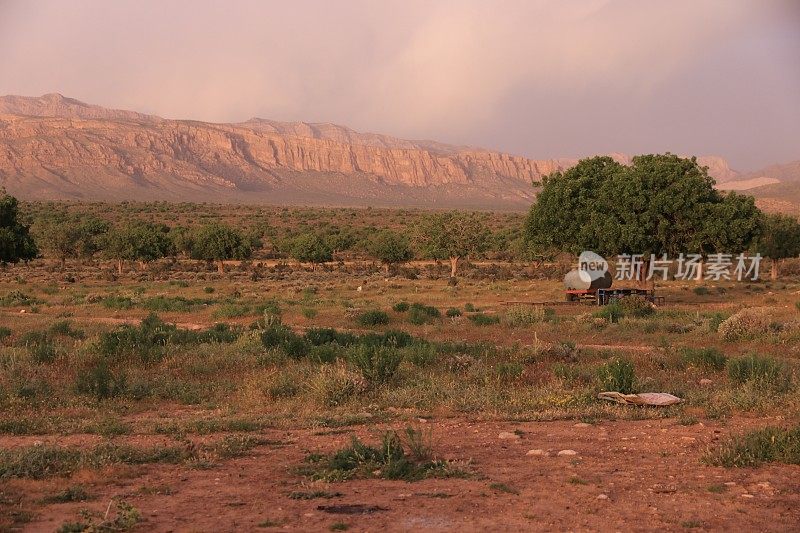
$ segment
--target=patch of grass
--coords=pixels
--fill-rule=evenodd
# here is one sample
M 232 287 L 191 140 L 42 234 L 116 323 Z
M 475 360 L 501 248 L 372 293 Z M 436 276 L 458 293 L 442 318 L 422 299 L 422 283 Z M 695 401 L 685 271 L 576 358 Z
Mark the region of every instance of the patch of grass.
M 789 368 L 785 363 L 768 356 L 761 356 L 754 354 L 729 360 L 727 364 L 729 378 L 734 384 L 741 385 L 747 383 L 752 383 L 765 389 L 777 392 L 785 392 L 790 389 L 792 376 Z
M 696 295 L 701 296 L 707 295 L 711 292 L 710 291 L 707 287 L 703 286 L 698 286 L 693 289 L 693 293 Z
M 505 483 L 496 483 L 490 483 L 489 488 L 496 491 L 510 494 L 519 495 L 519 490 Z
M 681 357 L 684 362 L 697 368 L 713 371 L 719 371 L 725 368 L 727 361 L 727 357 L 715 348 L 693 348 L 687 347 L 682 349 Z
M 55 335 L 62 335 L 77 340 L 82 340 L 86 338 L 85 332 L 82 330 L 73 328 L 70 320 L 62 320 L 54 323 L 48 328 L 49 333 Z
M 449 318 L 453 318 L 461 316 L 462 313 L 460 309 L 453 307 L 446 309 L 445 315 Z
M 106 443 L 87 449 L 47 445 L 23 447 L 0 450 L 0 479 L 19 478 L 42 479 L 57 476 L 67 476 L 81 468 L 97 468 L 113 464 L 177 463 L 188 458 L 190 454 L 186 449 L 174 447 L 163 447 L 141 448 Z
M 7 307 L 30 306 L 42 303 L 40 300 L 21 291 L 17 290 L 13 290 L 1 296 L 0 297 L 0 307 Z
M 708 463 L 716 466 L 733 467 L 753 467 L 766 463 L 776 462 L 788 464 L 800 464 L 800 425 L 790 429 L 771 427 L 751 431 L 742 435 L 732 437 L 715 449 L 709 452 L 703 459 Z
M 347 523 L 341 522 L 336 522 L 330 525 L 329 529 L 332 531 L 345 531 L 349 529 L 350 527 Z
M 506 312 L 504 317 L 505 323 L 512 327 L 521 327 L 528 326 L 546 321 L 554 316 L 553 310 L 540 306 L 520 305 L 516 305 L 509 308 Z
M 196 306 L 198 302 L 181 297 L 156 296 L 151 298 L 146 299 L 141 303 L 141 307 L 152 312 L 189 312 Z
M 72 485 L 63 490 L 46 496 L 40 501 L 45 504 L 66 503 L 89 501 L 95 498 L 79 485 Z
M 331 492 L 323 490 L 315 490 L 313 491 L 296 491 L 292 492 L 287 496 L 291 499 L 298 500 L 310 500 L 323 498 L 325 499 L 329 499 L 343 496 L 343 494 L 339 492 Z
M 481 313 L 470 315 L 468 317 L 470 321 L 474 324 L 478 326 L 488 326 L 498 324 L 500 321 L 500 317 L 493 315 L 489 315 Z
M 312 319 L 316 317 L 318 313 L 316 309 L 312 308 L 304 308 L 301 310 L 301 314 L 307 319 Z
M 117 310 L 128 310 L 133 308 L 134 304 L 133 300 L 129 297 L 122 296 L 118 295 L 112 295 L 106 297 L 101 301 L 102 305 L 108 309 Z
M 720 494 L 725 493 L 728 489 L 727 485 L 721 484 L 714 484 L 707 487 L 708 492 L 710 492 L 716 494 Z
M 387 479 L 414 481 L 430 478 L 465 477 L 467 473 L 444 461 L 431 459 L 428 453 L 426 458 L 417 456 L 411 446 L 404 444 L 398 432 L 390 431 L 383 436 L 379 446 L 370 446 L 353 437 L 350 445 L 330 455 L 325 456 L 313 455 L 306 458 L 306 463 L 299 468 L 300 473 L 316 480 L 332 481 L 344 481 L 349 479 L 377 477 Z
M 212 315 L 214 318 L 221 319 L 239 318 L 239 317 L 256 314 L 250 305 L 231 303 L 221 303 L 214 311 Z
M 598 368 L 598 377 L 601 388 L 605 391 L 616 391 L 625 394 L 630 394 L 635 392 L 635 371 L 633 363 L 627 359 L 617 358 L 603 365 Z

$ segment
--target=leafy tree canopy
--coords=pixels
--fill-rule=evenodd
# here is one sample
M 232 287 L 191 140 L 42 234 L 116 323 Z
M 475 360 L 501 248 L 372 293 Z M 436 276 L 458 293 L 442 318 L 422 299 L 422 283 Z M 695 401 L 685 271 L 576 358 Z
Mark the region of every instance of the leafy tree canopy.
M 542 252 L 565 251 L 577 254 L 584 250 L 592 250 L 607 256 L 619 254 L 662 254 L 732 252 L 744 251 L 758 234 L 760 214 L 752 198 L 734 194 L 722 194 L 714 188 L 714 181 L 694 158 L 688 159 L 669 154 L 634 156 L 631 166 L 624 166 L 605 156 L 585 159 L 566 171 L 553 173 L 542 180 L 543 189 L 531 209 L 525 225 L 526 239 L 535 250 Z
M 451 263 L 451 275 L 455 276 L 459 259 L 483 252 L 489 241 L 490 232 L 479 214 L 453 211 L 425 216 L 419 223 L 416 229 L 416 236 L 421 250 L 424 255 L 432 259 L 449 259 Z
M 755 248 L 762 256 L 774 259 L 784 259 L 800 255 L 800 224 L 796 218 L 782 214 L 766 214 L 762 220 L 762 233 L 756 244 Z
M 170 255 L 173 249 L 173 245 L 168 233 L 170 228 L 141 221 L 134 221 L 112 228 L 107 235 L 105 248 L 105 252 L 109 257 L 119 260 L 131 260 L 149 262 Z
M 290 255 L 298 261 L 315 264 L 327 262 L 332 260 L 332 250 L 327 241 L 314 233 L 308 232 L 299 235 L 292 239 L 290 246 Z
M 49 253 L 63 261 L 68 258 L 89 258 L 101 250 L 103 238 L 109 228 L 108 223 L 92 215 L 86 214 L 72 214 L 64 212 L 39 217 L 32 226 L 32 230 L 40 247 Z
M 27 260 L 35 258 L 38 254 L 37 246 L 29 232 L 29 226 L 22 223 L 19 219 L 18 202 L 15 197 L 6 194 L 4 190 L 0 189 L 0 263 L 15 263 L 21 260 Z
M 367 251 L 373 257 L 388 265 L 405 262 L 412 258 L 413 254 L 409 245 L 408 239 L 404 236 L 392 230 L 384 230 L 379 232 L 367 241 Z
M 236 229 L 220 223 L 212 223 L 200 227 L 192 233 L 190 256 L 194 259 L 209 261 L 219 261 L 233 259 L 247 259 L 252 255 L 251 239 Z

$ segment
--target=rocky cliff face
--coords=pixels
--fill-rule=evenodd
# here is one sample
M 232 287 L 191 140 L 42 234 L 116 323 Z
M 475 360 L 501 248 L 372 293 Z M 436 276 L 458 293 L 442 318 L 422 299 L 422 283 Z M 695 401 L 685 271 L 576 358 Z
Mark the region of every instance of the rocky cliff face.
M 193 121 L 168 120 L 132 112 L 105 109 L 53 94 L 38 98 L 0 97 L 0 185 L 26 199 L 168 200 L 389 205 L 510 208 L 528 207 L 534 197 L 531 181 L 574 164 L 575 160 L 535 160 L 475 148 L 454 146 L 428 141 L 410 141 L 377 134 L 364 134 L 333 124 L 286 123 L 255 118 L 240 124 L 215 124 Z M 701 159 L 722 181 L 733 174 L 722 159 Z M 614 154 L 617 161 L 628 162 L 626 155 Z

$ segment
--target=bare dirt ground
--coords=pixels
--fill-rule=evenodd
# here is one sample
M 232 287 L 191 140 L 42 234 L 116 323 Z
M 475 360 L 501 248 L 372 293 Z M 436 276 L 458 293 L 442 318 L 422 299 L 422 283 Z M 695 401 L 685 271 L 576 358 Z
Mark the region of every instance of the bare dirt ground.
M 276 443 L 258 447 L 245 456 L 209 469 L 195 469 L 185 466 L 124 467 L 77 474 L 74 478 L 98 498 L 91 502 L 50 505 L 41 509 L 35 520 L 25 526 L 25 531 L 52 531 L 73 518 L 82 506 L 103 514 L 113 498 L 123 498 L 140 510 L 143 518 L 136 531 L 239 531 L 279 529 L 294 531 L 317 531 L 337 527 L 355 531 L 534 531 L 678 531 L 690 528 L 733 531 L 792 531 L 800 521 L 800 466 L 775 465 L 751 469 L 727 469 L 702 465 L 701 454 L 721 437 L 765 423 L 736 417 L 721 425 L 711 422 L 684 427 L 671 420 L 583 423 L 571 421 L 527 423 L 499 422 L 473 422 L 463 419 L 430 420 L 419 425 L 433 430 L 434 448 L 442 458 L 469 462 L 470 479 L 431 479 L 413 483 L 372 479 L 330 483 L 310 483 L 294 471 L 308 453 L 327 453 L 346 445 L 353 434 L 369 442 L 388 426 L 360 427 L 321 434 L 312 430 L 263 430 L 263 436 Z M 50 482 L 10 481 L 1 489 L 7 499 L 20 491 L 29 494 L 46 491 Z M 337 496 L 307 500 L 290 499 L 291 492 L 324 490 Z M 1 445 L 30 444 L 30 437 L 5 437 Z M 575 451 L 574 455 L 558 455 L 565 450 Z M 83 440 L 73 435 L 70 445 Z M 64 444 L 67 440 L 45 437 Z

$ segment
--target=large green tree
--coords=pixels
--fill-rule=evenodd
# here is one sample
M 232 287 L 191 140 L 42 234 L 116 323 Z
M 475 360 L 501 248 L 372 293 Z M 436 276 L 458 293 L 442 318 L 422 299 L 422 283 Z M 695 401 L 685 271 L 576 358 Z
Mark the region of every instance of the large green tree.
M 453 211 L 451 212 L 433 214 L 422 218 L 417 225 L 415 234 L 422 253 L 429 258 L 439 260 L 449 259 L 451 267 L 451 277 L 456 277 L 459 260 L 482 253 L 488 244 L 490 232 L 479 214 Z
M 402 263 L 410 260 L 413 256 L 407 237 L 389 229 L 380 231 L 369 239 L 366 244 L 368 254 L 382 262 L 388 271 L 391 265 Z
M 134 221 L 117 226 L 111 229 L 106 236 L 104 251 L 107 256 L 117 261 L 118 272 L 122 275 L 123 267 L 123 261 L 136 261 L 147 263 L 170 255 L 173 250 L 173 243 L 169 236 L 169 228 L 163 225 L 157 225 L 141 221 Z
M 63 269 L 67 258 L 90 258 L 102 248 L 103 238 L 109 227 L 107 222 L 92 215 L 84 214 L 71 214 L 63 212 L 42 216 L 36 220 L 31 229 L 39 245 L 44 251 L 60 260 Z
M 29 231 L 29 226 L 19 220 L 18 202 L 15 197 L 6 194 L 4 190 L 0 189 L 0 263 L 14 263 L 35 258 L 38 254 L 38 249 Z
M 786 258 L 797 257 L 800 253 L 800 224 L 796 218 L 782 214 L 766 214 L 762 220 L 762 233 L 755 246 L 755 250 L 763 256 L 772 260 L 771 279 L 777 279 L 780 272 L 780 266 Z
M 289 252 L 292 257 L 302 263 L 304 262 L 311 263 L 313 269 L 318 264 L 324 263 L 332 260 L 332 249 L 325 239 L 314 233 L 310 232 L 305 232 L 291 239 L 289 246 Z
M 743 252 L 758 234 L 760 214 L 752 198 L 731 193 L 723 194 L 715 189 L 713 180 L 694 158 L 686 159 L 671 154 L 634 156 L 631 166 L 620 165 L 608 156 L 585 159 L 566 171 L 553 173 L 543 179 L 541 192 L 531 209 L 525 225 L 526 240 L 539 252 L 565 251 L 577 254 L 584 250 L 591 250 L 606 256 L 621 254 L 637 254 L 675 257 L 679 253 Z
M 197 229 L 192 235 L 190 256 L 194 259 L 216 262 L 220 273 L 224 273 L 224 261 L 232 259 L 248 259 L 252 253 L 251 239 L 236 229 L 220 223 L 211 223 Z

